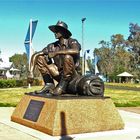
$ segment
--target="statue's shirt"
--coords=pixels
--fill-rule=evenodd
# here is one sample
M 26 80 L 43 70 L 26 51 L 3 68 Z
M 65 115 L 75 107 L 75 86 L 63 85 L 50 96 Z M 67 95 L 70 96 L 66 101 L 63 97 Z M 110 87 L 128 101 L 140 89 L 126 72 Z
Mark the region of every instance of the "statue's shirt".
M 72 55 L 74 60 L 75 66 L 78 67 L 79 67 L 80 58 L 80 54 L 81 46 L 77 40 L 75 39 L 69 38 L 67 41 L 67 46 L 66 44 L 62 45 L 61 46 L 59 41 L 57 41 L 52 43 L 48 45 L 43 50 L 44 54 L 46 54 L 46 55 L 50 52 L 54 52 L 62 50 L 73 49 L 75 49 L 79 51 L 79 54 L 74 54 Z M 57 69 L 61 69 L 63 66 L 64 55 L 58 55 L 53 58 L 54 64 L 59 68 Z

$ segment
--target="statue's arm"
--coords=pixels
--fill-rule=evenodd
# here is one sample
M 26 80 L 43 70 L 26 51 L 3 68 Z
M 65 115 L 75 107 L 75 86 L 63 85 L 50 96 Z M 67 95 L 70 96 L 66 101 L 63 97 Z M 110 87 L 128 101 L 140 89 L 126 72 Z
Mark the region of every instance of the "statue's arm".
M 65 49 L 67 50 L 62 50 L 54 52 L 57 54 L 55 55 L 64 55 L 69 54 L 67 55 L 78 54 L 79 52 L 79 50 L 77 49 Z
M 70 47 L 69 49 L 65 48 L 67 49 L 57 51 L 55 52 L 49 52 L 48 54 L 49 58 L 52 58 L 56 56 L 57 55 L 75 55 L 79 54 L 79 53 L 81 49 L 81 47 L 77 40 L 73 40 L 75 41 L 71 42 Z
M 75 55 L 79 53 L 79 50 L 75 49 L 65 49 L 67 50 L 62 50 L 53 52 L 49 52 L 48 54 L 49 58 L 52 58 L 58 55 Z
M 42 51 L 38 51 L 40 52 L 36 52 L 36 53 L 32 55 L 29 68 L 29 77 L 33 78 L 34 77 L 33 74 L 35 67 L 37 59 L 39 56 L 44 55 L 44 52 Z

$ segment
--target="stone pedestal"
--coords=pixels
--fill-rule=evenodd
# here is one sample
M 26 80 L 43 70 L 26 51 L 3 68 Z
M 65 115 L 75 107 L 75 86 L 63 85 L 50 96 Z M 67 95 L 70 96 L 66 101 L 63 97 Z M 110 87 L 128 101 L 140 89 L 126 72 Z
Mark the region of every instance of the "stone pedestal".
M 101 131 L 115 130 L 122 129 L 124 128 L 124 124 L 120 116 L 111 99 L 109 98 L 104 98 L 82 97 L 62 97 L 48 98 L 26 95 L 24 95 L 24 96 L 16 108 L 11 117 L 12 122 L 13 121 L 24 125 L 38 130 L 51 135 L 55 136 L 60 135 L 64 135 L 81 133 L 85 133 Z

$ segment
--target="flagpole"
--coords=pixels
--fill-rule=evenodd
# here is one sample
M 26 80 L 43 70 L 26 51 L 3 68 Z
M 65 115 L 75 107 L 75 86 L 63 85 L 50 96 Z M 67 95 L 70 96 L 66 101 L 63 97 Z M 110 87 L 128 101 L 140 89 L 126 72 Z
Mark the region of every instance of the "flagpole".
M 32 42 L 32 19 L 30 19 L 30 38 L 29 45 L 30 43 L 29 48 L 29 71 L 30 69 L 30 64 L 31 58 L 31 54 Z M 28 84 L 28 88 L 31 88 L 31 84 L 29 82 Z
M 81 19 L 82 23 L 82 75 L 85 75 L 84 68 L 85 63 L 84 56 L 84 22 L 86 19 L 87 18 L 83 18 Z
M 31 67 L 30 62 L 31 62 L 31 58 L 34 53 L 32 46 L 33 46 L 32 41 L 36 28 L 38 20 L 32 21 L 32 19 L 30 19 L 29 26 L 26 37 L 25 38 L 25 42 L 24 43 L 27 54 L 28 60 L 28 71 L 30 72 L 31 71 Z M 32 87 L 31 86 L 31 83 L 28 83 L 28 88 Z

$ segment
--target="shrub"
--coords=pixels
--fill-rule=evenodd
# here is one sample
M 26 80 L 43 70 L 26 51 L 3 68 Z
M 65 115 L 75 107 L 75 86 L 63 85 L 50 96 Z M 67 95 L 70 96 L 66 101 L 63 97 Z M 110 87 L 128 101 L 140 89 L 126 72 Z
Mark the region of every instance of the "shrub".
M 36 79 L 34 79 L 34 81 L 32 85 L 33 86 L 41 86 L 42 84 L 42 80 Z
M 3 79 L 1 80 L 0 81 L 0 88 L 12 88 L 17 87 L 28 86 L 27 79 L 23 79 L 19 80 L 12 79 L 8 80 Z M 40 80 L 36 79 L 35 79 L 32 85 L 33 86 L 37 86 L 42 85 Z
M 7 88 L 16 87 L 16 81 L 14 80 L 0 80 L 0 88 Z

